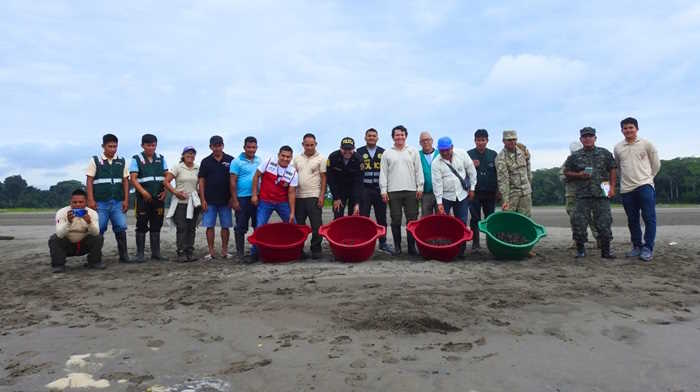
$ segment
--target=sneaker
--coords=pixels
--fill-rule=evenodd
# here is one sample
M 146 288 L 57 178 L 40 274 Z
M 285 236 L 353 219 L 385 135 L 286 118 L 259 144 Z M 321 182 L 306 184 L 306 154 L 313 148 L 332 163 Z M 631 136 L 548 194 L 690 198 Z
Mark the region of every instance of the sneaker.
M 188 254 L 187 253 L 185 262 L 193 262 L 198 260 L 198 258 L 197 257 L 192 255 L 193 254 Z
M 642 247 L 639 256 L 640 259 L 646 262 L 651 261 L 653 257 L 653 251 L 647 247 L 645 246 L 646 247 Z
M 641 254 L 641 247 L 636 246 L 632 246 L 634 247 L 629 251 L 625 253 L 625 257 L 639 257 Z
M 178 262 L 182 263 L 187 261 L 187 256 L 184 254 L 178 254 L 176 260 Z
M 385 243 L 380 243 L 379 248 L 379 250 L 389 254 L 393 254 L 394 250 L 388 243 L 384 242 Z
M 65 271 L 65 266 L 61 265 L 62 266 L 52 266 L 52 273 L 64 273 Z

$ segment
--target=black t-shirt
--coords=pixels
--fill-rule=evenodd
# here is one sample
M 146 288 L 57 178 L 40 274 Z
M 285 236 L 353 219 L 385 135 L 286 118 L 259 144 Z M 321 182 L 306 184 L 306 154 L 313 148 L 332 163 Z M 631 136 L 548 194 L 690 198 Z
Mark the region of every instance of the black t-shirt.
M 212 154 L 203 159 L 199 167 L 198 178 L 205 178 L 205 198 L 207 203 L 215 205 L 224 205 L 228 203 L 231 196 L 229 188 L 230 184 L 229 180 L 230 176 L 230 164 L 234 158 L 228 154 L 224 153 L 221 161 L 217 161 Z

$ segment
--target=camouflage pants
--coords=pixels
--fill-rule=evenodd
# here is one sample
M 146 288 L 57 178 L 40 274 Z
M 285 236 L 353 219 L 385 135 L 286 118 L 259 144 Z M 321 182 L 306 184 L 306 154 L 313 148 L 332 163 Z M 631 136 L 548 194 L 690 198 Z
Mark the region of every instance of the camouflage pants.
M 572 222 L 571 225 L 573 231 L 573 222 L 572 220 L 574 215 L 576 203 L 576 196 L 566 196 L 566 212 Z M 594 222 L 592 212 L 588 217 L 588 226 L 592 233 L 594 238 L 598 238 L 598 233 Z
M 508 200 L 509 208 L 508 210 L 520 213 L 529 217 L 531 217 L 532 201 L 531 194 L 524 195 L 520 194 L 511 194 Z
M 576 201 L 575 211 L 571 220 L 573 233 L 573 240 L 578 243 L 583 243 L 587 242 L 587 232 L 588 220 L 592 214 L 594 224 L 598 233 L 597 239 L 607 242 L 612 241 L 612 234 L 611 230 L 612 218 L 609 198 L 578 198 Z

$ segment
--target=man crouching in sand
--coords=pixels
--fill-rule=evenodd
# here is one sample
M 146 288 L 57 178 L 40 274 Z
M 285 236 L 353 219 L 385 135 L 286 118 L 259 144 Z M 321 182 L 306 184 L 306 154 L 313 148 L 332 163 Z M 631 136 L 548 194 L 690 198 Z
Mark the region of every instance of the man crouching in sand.
M 99 232 L 99 219 L 96 210 L 86 207 L 87 199 L 86 191 L 78 189 L 72 192 L 70 205 L 59 210 L 56 214 L 56 233 L 51 236 L 48 243 L 51 257 L 52 273 L 61 273 L 65 271 L 66 257 L 88 255 L 86 267 L 96 269 L 106 268 L 102 261 L 102 254 L 103 238 Z

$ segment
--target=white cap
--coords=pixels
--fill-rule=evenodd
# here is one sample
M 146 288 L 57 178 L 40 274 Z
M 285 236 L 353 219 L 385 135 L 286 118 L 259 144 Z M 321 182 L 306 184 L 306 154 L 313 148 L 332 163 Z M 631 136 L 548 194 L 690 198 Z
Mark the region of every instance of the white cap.
M 583 146 L 581 142 L 579 141 L 574 141 L 576 142 L 572 142 L 569 147 L 571 153 L 575 152 L 583 148 Z

